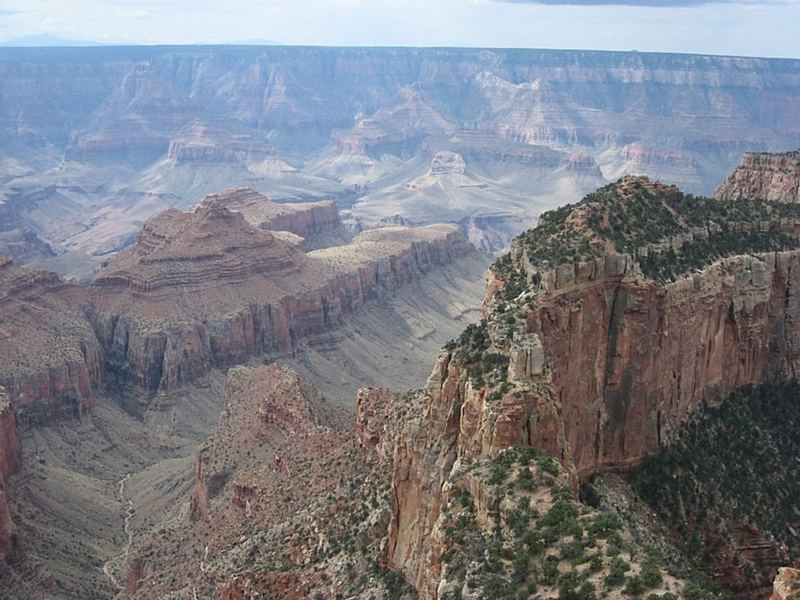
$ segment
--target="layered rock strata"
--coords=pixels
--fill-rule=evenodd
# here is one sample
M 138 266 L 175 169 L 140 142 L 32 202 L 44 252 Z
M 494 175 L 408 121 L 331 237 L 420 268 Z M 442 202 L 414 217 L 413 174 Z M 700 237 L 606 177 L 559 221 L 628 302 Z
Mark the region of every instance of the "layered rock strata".
M 429 537 L 440 518 L 448 482 L 461 467 L 511 446 L 533 446 L 557 458 L 571 474 L 573 486 L 597 472 L 626 469 L 638 464 L 678 434 L 688 418 L 700 405 L 718 403 L 737 387 L 796 376 L 800 370 L 799 291 L 800 252 L 794 230 L 776 204 L 756 205 L 761 221 L 738 234 L 739 223 L 754 218 L 706 200 L 684 197 L 676 189 L 639 178 L 628 178 L 544 217 L 539 227 L 517 239 L 509 256 L 496 264 L 489 276 L 483 323 L 469 328 L 442 352 L 425 389 L 419 419 L 408 424 L 394 455 L 393 514 L 386 554 L 387 564 L 402 570 L 423 597 L 435 598 L 442 571 L 441 548 Z M 645 223 L 660 219 L 656 233 Z
M 241 213 L 231 211 L 218 201 L 210 198 L 191 212 L 167 211 L 146 223 L 136 245 L 114 256 L 98 274 L 91 287 L 92 318 L 98 336 L 106 350 L 106 365 L 118 381 L 132 383 L 149 391 L 170 390 L 207 372 L 213 366 L 232 364 L 262 353 L 290 353 L 302 337 L 328 330 L 340 324 L 347 315 L 398 286 L 409 283 L 434 266 L 446 264 L 474 250 L 454 226 L 431 226 L 419 229 L 393 228 L 365 232 L 347 245 L 304 253 L 297 245 L 278 234 L 255 227 Z
M 716 198 L 724 200 L 753 199 L 764 199 L 782 202 L 800 202 L 800 150 L 781 154 L 759 153 L 749 153 L 744 155 L 740 164 L 719 188 L 715 192 Z
M 201 205 L 206 202 L 216 202 L 232 211 L 241 213 L 249 223 L 262 229 L 277 231 L 286 231 L 296 234 L 312 244 L 336 236 L 345 237 L 346 233 L 341 221 L 336 203 L 332 201 L 289 203 L 275 203 L 254 190 L 246 188 L 231 188 L 207 196 Z
M 13 403 L 20 425 L 77 415 L 93 404 L 93 387 L 103 380 L 103 351 L 85 314 L 88 297 L 85 289 L 66 283 L 53 273 L 18 267 L 8 260 L 0 257 L 0 384 L 6 388 L 9 399 Z

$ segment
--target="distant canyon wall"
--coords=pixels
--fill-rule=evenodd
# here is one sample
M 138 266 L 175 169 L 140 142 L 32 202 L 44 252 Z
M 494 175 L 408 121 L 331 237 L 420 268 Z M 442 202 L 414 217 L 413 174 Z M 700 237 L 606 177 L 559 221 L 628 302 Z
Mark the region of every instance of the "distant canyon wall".
M 620 160 L 643 167 L 657 165 L 656 177 L 672 171 L 682 186 L 709 192 L 714 180 L 698 181 L 697 155 L 724 156 L 727 170 L 743 150 L 784 150 L 800 144 L 800 102 L 800 61 L 788 60 L 615 52 L 540 50 L 236 47 L 118 47 L 114 48 L 0 49 L 0 74 L 4 104 L 0 112 L 0 128 L 8 148 L 22 155 L 39 154 L 41 148 L 52 146 L 74 161 L 118 161 L 142 164 L 181 153 L 182 161 L 228 156 L 227 149 L 263 158 L 267 146 L 256 144 L 254 132 L 292 133 L 282 143 L 303 151 L 332 144 L 345 153 L 410 149 L 423 138 L 466 132 L 484 134 L 514 142 L 570 149 L 617 148 Z M 213 132 L 197 123 L 215 123 Z

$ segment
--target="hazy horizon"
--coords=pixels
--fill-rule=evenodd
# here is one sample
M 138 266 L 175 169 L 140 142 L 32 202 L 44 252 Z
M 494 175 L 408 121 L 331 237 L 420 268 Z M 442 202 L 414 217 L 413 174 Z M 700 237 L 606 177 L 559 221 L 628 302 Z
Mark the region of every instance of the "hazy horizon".
M 795 32 L 800 19 L 800 0 L 705 1 L 701 0 L 535 0 L 411 0 L 402 4 L 386 0 L 305 0 L 293 3 L 265 2 L 257 6 L 238 0 L 226 2 L 216 0 L 194 3 L 183 0 L 161 2 L 154 0 L 69 0 L 60 3 L 53 0 L 0 0 L 0 38 L 2 45 L 58 46 L 73 45 L 212 45 L 269 44 L 295 46 L 440 47 L 603 50 L 791 58 L 800 58 L 800 39 Z

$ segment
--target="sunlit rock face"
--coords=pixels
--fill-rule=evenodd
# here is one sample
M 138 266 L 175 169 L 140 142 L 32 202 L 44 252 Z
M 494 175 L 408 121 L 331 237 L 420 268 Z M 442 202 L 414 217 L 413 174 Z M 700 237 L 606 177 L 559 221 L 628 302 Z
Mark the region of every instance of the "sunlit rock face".
M 730 200 L 759 198 L 787 202 L 800 202 L 800 150 L 781 154 L 757 153 L 745 154 L 740 164 L 736 169 L 717 190 L 715 194 L 717 198 Z
M 209 196 L 191 211 L 169 210 L 145 223 L 136 245 L 115 255 L 97 274 L 90 290 L 92 322 L 105 349 L 106 365 L 117 381 L 131 383 L 147 391 L 170 391 L 201 376 L 215 366 L 230 365 L 261 354 L 291 354 L 299 339 L 336 328 L 345 317 L 398 287 L 411 283 L 436 266 L 447 264 L 476 252 L 454 225 L 433 225 L 419 228 L 393 227 L 366 231 L 342 245 L 304 253 L 301 238 L 290 232 L 262 229 L 269 226 L 295 226 L 298 231 L 330 233 L 337 227 L 338 216 L 327 203 L 266 215 L 276 207 L 265 198 L 223 193 Z

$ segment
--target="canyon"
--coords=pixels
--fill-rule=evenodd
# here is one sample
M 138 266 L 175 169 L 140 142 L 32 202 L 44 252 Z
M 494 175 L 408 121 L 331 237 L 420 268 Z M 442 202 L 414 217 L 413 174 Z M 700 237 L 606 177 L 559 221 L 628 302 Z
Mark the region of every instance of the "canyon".
M 169 207 L 185 209 L 202 196 L 233 186 L 246 186 L 281 202 L 337 201 L 347 227 L 355 232 L 391 221 L 406 224 L 456 223 L 476 246 L 495 254 L 507 248 L 511 238 L 532 226 L 540 212 L 574 200 L 627 173 L 646 174 L 695 193 L 708 194 L 732 169 L 743 152 L 780 152 L 799 147 L 800 61 L 790 60 L 637 53 L 544 50 L 158 46 L 101 48 L 0 48 L 0 71 L 4 104 L 0 111 L 0 131 L 6 141 L 0 154 L 0 252 L 76 278 L 87 278 L 97 258 L 132 244 L 144 222 Z
M 787 593 L 799 564 L 796 455 L 800 234 L 796 154 L 800 61 L 623 53 L 508 50 L 124 47 L 96 50 L 0 49 L 0 129 L 10 140 L 0 156 L 0 250 L 17 259 L 0 258 L 0 573 L 3 598 L 414 598 L 625 597 L 756 598 Z M 732 472 L 743 489 L 719 496 Z M 707 195 L 747 151 L 712 198 Z
M 392 597 L 446 598 L 515 597 L 538 592 L 553 598 L 562 590 L 620 598 L 649 591 L 659 597 L 730 597 L 720 583 L 744 599 L 771 593 L 777 568 L 797 563 L 795 479 L 784 462 L 796 449 L 797 285 L 799 216 L 791 203 L 761 200 L 744 203 L 695 197 L 643 177 L 625 177 L 586 196 L 582 201 L 544 215 L 538 227 L 517 237 L 510 252 L 490 268 L 479 324 L 471 324 L 441 350 L 424 388 L 404 393 L 375 387 L 358 391 L 355 409 L 325 399 L 310 382 L 285 366 L 233 367 L 224 380 L 224 408 L 211 436 L 182 462 L 181 493 L 153 527 L 134 537 L 118 579 L 127 579 L 127 597 L 147 599 L 175 592 L 212 598 Z M 159 292 L 158 279 L 135 278 L 137 268 L 173 261 L 184 244 L 168 244 L 163 255 L 141 242 L 103 268 L 122 267 L 143 293 Z M 719 475 L 732 471 L 755 505 L 732 491 L 714 501 L 714 513 L 686 529 L 708 506 L 702 489 Z M 190 232 L 220 207 L 206 199 L 192 213 L 170 214 Z M 671 521 L 670 496 L 685 502 L 682 521 Z M 773 588 L 782 594 L 792 570 L 783 569 Z M 260 229 L 252 229 L 259 256 L 265 256 Z M 758 474 L 758 462 L 771 467 L 770 475 Z M 164 271 L 186 277 L 186 266 Z M 723 462 L 709 467 L 703 453 Z M 241 227 L 244 219 L 221 213 Z
M 340 417 L 351 414 L 344 403 L 364 382 L 409 386 L 423 374 L 425 360 L 479 309 L 480 279 L 487 262 L 453 225 L 390 226 L 353 235 L 343 229 L 336 206 L 323 202 L 283 207 L 248 189 L 233 189 L 210 195 L 188 212 L 171 209 L 146 222 L 135 244 L 101 264 L 91 284 L 66 283 L 55 274 L 17 266 L 5 258 L 2 263 L 2 382 L 6 387 L 2 410 L 2 547 L 11 571 L 3 575 L 16 597 L 107 597 L 137 578 L 127 573 L 128 547 L 159 520 L 162 508 L 181 499 L 184 482 L 204 464 L 197 462 L 198 447 L 219 416 L 225 369 L 236 364 L 276 359 L 310 375 L 332 398 Z M 383 364 L 391 349 L 401 346 L 407 352 L 390 366 Z M 26 460 L 20 463 L 20 446 L 24 447 Z

